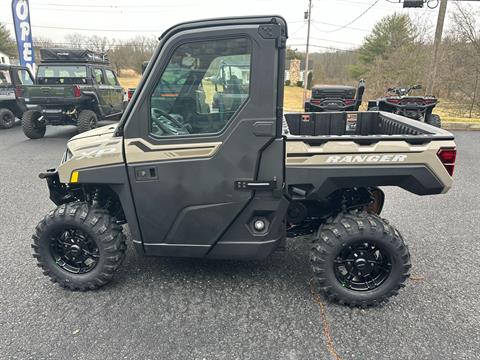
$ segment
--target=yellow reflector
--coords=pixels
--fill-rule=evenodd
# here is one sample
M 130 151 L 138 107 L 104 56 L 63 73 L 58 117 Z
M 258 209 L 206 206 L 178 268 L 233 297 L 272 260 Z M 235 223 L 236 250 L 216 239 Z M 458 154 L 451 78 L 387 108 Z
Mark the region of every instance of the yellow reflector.
M 78 181 L 79 174 L 78 171 L 73 171 L 71 175 L 70 183 L 77 183 Z

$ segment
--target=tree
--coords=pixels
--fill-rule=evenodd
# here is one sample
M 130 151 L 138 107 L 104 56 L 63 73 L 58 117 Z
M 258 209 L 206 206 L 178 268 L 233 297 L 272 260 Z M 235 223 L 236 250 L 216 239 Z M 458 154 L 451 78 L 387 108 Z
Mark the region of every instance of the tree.
M 359 59 L 364 64 L 370 64 L 379 57 L 385 59 L 393 52 L 405 45 L 410 44 L 414 41 L 414 36 L 415 32 L 414 27 L 408 15 L 394 13 L 394 14 L 383 18 L 375 24 L 371 34 L 366 37 L 364 43 L 359 51 Z
M 0 23 L 0 51 L 10 56 L 15 56 L 16 54 L 16 50 L 15 41 L 11 38 L 10 31 L 6 28 L 5 24 Z

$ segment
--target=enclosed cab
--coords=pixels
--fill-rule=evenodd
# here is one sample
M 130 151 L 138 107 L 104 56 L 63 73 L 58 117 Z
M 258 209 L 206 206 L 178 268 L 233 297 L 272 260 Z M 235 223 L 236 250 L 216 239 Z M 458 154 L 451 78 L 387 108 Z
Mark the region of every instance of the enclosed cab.
M 116 74 L 105 55 L 86 50 L 76 49 L 41 49 L 40 52 L 42 60 L 38 67 L 35 85 L 23 86 L 25 101 L 29 110 L 23 115 L 22 124 L 25 135 L 33 140 L 44 136 L 47 125 L 76 125 L 80 133 L 97 127 L 98 121 L 109 119 L 118 120 L 124 109 L 124 91 L 118 81 Z

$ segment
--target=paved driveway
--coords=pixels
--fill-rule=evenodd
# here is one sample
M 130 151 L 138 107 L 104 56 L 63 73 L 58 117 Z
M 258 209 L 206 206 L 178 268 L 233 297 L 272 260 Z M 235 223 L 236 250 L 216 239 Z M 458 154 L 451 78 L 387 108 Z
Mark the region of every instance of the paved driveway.
M 45 139 L 34 141 L 25 139 L 20 127 L 0 132 L 0 359 L 308 359 L 480 359 L 480 252 L 479 248 L 480 236 L 480 132 L 456 133 L 459 150 L 454 189 L 445 196 L 419 197 L 398 189 L 387 189 L 387 200 L 383 215 L 401 230 L 409 245 L 413 260 L 413 277 L 404 290 L 384 307 L 366 310 L 352 309 L 315 300 L 309 289 L 310 272 L 307 263 L 309 242 L 303 239 L 288 240 L 286 252 L 275 254 L 265 261 L 251 262 L 211 261 L 140 257 L 130 247 L 125 263 L 112 284 L 97 292 L 77 293 L 63 290 L 43 276 L 30 254 L 30 236 L 37 222 L 51 207 L 45 183 L 37 178 L 37 173 L 58 164 L 68 138 L 74 135 L 74 127 L 49 128 Z

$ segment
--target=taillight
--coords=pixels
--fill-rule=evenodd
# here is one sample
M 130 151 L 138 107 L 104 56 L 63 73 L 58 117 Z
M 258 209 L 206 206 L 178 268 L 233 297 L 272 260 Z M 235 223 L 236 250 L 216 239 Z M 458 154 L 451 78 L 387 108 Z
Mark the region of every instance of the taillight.
M 345 99 L 343 100 L 344 104 L 344 105 L 348 106 L 349 105 L 353 105 L 355 103 L 355 99 Z
M 134 89 L 128 89 L 127 96 L 128 100 L 130 101 L 134 93 Z
M 319 105 L 321 102 L 321 100 L 317 99 L 312 99 L 309 101 L 313 104 Z
M 453 176 L 456 157 L 456 149 L 454 148 L 442 148 L 444 149 L 440 149 L 437 153 L 438 158 L 439 158 L 447 171 L 450 175 L 451 176 Z
M 396 104 L 400 103 L 401 100 L 400 99 L 390 98 L 386 100 L 388 101 L 386 102 L 394 103 L 392 104 Z
M 18 85 L 15 88 L 15 95 L 18 99 L 18 97 L 22 97 L 23 94 L 22 87 Z
M 79 85 L 74 85 L 73 88 L 73 93 L 74 97 L 80 97 L 81 95 L 81 90 Z

